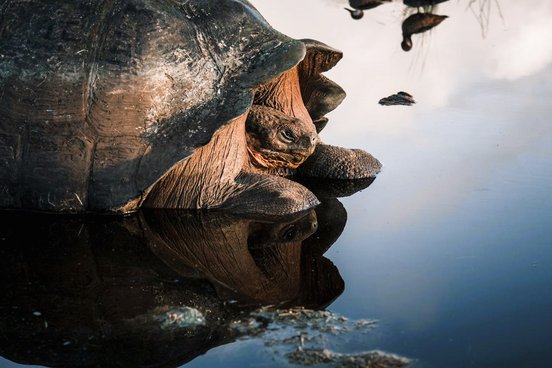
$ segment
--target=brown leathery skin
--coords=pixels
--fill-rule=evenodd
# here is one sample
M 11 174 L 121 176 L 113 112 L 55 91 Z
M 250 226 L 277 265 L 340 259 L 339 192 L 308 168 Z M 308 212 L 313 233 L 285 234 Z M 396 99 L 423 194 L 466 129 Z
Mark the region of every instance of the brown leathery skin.
M 289 220 L 284 216 L 279 217 L 280 221 L 276 223 L 270 223 L 270 227 L 261 221 L 251 223 L 249 227 L 248 248 L 255 249 L 264 248 L 281 244 L 287 244 L 301 242 L 315 233 L 318 229 L 317 214 L 313 209 L 289 216 Z
M 278 176 L 258 174 L 247 172 L 242 172 L 236 179 L 237 184 L 247 186 L 247 190 L 242 191 L 225 202 L 221 208 L 230 210 L 237 213 L 261 213 L 278 215 L 287 214 L 308 210 L 318 205 L 320 202 L 312 192 L 305 187 L 293 181 Z
M 188 158 L 178 163 L 157 181 L 148 194 L 143 206 L 147 208 L 197 208 L 197 209 L 218 207 L 241 189 L 234 184 L 234 179 L 240 172 L 245 162 L 246 145 L 244 123 L 247 115 L 243 114 L 216 132 L 209 143 L 199 148 Z
M 162 177 L 151 190 L 143 204 L 147 208 L 220 208 L 229 209 L 237 213 L 261 213 L 269 215 L 279 215 L 307 210 L 319 203 L 315 196 L 306 188 L 285 178 L 262 174 L 255 174 L 242 170 L 248 160 L 245 133 L 244 114 L 216 132 L 212 140 L 206 145 L 197 149 L 191 157 L 179 163 Z
M 303 121 L 313 123 L 303 101 L 300 86 L 299 67 L 297 66 L 287 71 L 276 78 L 269 82 L 260 86 L 256 90 L 254 101 L 254 105 L 263 105 L 278 110 L 287 115 L 294 117 Z

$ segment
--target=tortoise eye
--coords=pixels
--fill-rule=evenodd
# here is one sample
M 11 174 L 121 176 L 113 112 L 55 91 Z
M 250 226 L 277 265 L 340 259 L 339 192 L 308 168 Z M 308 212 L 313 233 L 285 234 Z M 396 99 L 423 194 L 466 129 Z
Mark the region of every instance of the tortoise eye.
M 293 240 L 296 236 L 297 231 L 294 225 L 290 225 L 290 226 L 286 228 L 282 236 L 283 240 L 285 241 L 289 241 Z
M 285 140 L 291 143 L 291 142 L 295 142 L 297 138 L 296 137 L 291 130 L 287 129 L 281 131 L 281 135 L 284 139 Z

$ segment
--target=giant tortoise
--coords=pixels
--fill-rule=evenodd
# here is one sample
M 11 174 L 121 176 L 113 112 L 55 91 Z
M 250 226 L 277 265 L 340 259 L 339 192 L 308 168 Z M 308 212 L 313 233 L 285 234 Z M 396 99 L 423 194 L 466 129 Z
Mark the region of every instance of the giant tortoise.
M 328 120 L 323 116 L 338 105 L 345 95 L 342 89 L 320 74 L 335 65 L 342 55 L 339 51 L 314 40 L 294 40 L 272 29 L 251 4 L 243 0 L 11 0 L 0 3 L 0 207 L 61 212 L 130 212 L 142 207 L 171 208 L 220 208 L 249 213 L 280 214 L 301 211 L 316 205 L 319 201 L 309 190 L 284 176 L 297 175 L 349 179 L 371 177 L 380 169 L 380 163 L 364 151 L 346 149 L 322 144 L 316 134 Z

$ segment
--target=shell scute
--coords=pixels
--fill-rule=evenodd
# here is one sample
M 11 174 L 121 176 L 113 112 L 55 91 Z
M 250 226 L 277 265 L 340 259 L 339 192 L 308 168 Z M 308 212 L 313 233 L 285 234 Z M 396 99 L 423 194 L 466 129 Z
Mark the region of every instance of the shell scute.
M 41 209 L 52 210 L 59 208 L 65 208 L 75 211 L 81 211 L 85 209 L 88 195 L 88 183 L 93 147 L 93 143 L 84 136 L 46 136 L 32 132 L 27 138 L 27 142 L 22 155 L 21 173 L 18 179 L 21 204 L 22 208 L 32 208 L 38 203 Z M 40 190 L 36 188 L 50 188 L 50 190 Z

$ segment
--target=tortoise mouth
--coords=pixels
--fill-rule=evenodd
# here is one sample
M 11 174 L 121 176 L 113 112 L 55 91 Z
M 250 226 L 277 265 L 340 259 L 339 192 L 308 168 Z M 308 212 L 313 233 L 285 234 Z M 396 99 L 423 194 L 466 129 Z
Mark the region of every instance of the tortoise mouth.
M 259 168 L 266 169 L 279 169 L 283 168 L 290 169 L 295 169 L 301 165 L 314 151 L 315 147 L 313 144 L 312 148 L 301 150 L 279 151 L 263 148 L 258 148 L 248 144 L 247 148 L 253 165 Z

